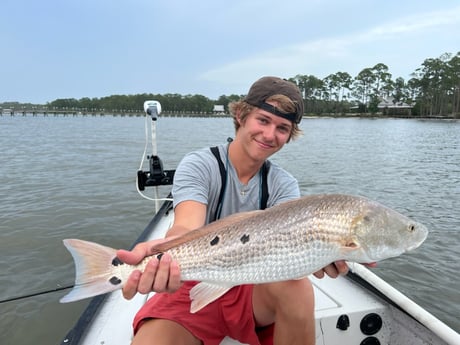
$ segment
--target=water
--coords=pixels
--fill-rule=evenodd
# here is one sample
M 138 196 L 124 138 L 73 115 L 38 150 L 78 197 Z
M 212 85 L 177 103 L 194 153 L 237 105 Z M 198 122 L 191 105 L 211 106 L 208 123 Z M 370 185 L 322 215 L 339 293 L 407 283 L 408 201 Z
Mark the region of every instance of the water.
M 139 167 L 144 145 L 144 118 L 110 117 L 0 117 L 0 300 L 72 284 L 74 271 L 71 258 L 62 244 L 62 239 L 74 237 L 103 243 L 113 247 L 129 247 L 153 215 L 154 204 L 140 197 L 135 190 L 135 175 Z M 460 330 L 458 260 L 460 251 L 460 121 L 438 121 L 379 119 L 306 119 L 301 123 L 305 135 L 288 145 L 272 158 L 297 176 L 303 194 L 330 192 L 361 194 L 377 200 L 423 222 L 432 231 L 423 246 L 412 254 L 380 263 L 377 273 L 456 330 Z M 0 304 L 0 338 L 3 344 L 58 344 L 75 322 L 88 301 L 59 305 L 58 300 L 66 292 L 55 292 L 46 295 Z M 225 141 L 227 137 L 234 135 L 231 119 L 162 118 L 158 122 L 158 150 L 166 169 L 172 169 L 186 152 Z

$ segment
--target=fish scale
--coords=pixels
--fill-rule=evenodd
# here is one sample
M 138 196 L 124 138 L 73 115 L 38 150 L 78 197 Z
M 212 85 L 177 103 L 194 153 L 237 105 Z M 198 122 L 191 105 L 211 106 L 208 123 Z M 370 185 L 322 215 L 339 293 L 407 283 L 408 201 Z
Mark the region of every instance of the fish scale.
M 138 266 L 131 266 L 116 260 L 116 250 L 82 240 L 64 240 L 65 244 L 74 257 L 76 268 L 76 283 L 74 289 L 60 301 L 69 302 L 122 288 L 128 277 L 134 269 L 143 270 L 150 259 L 167 252 L 180 264 L 182 281 L 202 281 L 191 290 L 192 308 L 193 312 L 201 308 L 235 285 L 272 282 L 303 278 L 336 260 L 345 260 L 364 263 L 373 262 L 400 255 L 419 246 L 427 238 L 428 231 L 424 226 L 379 203 L 360 196 L 338 194 L 309 195 L 267 209 L 236 214 L 219 220 L 178 237 L 172 238 L 153 247 L 154 256 L 146 258 Z

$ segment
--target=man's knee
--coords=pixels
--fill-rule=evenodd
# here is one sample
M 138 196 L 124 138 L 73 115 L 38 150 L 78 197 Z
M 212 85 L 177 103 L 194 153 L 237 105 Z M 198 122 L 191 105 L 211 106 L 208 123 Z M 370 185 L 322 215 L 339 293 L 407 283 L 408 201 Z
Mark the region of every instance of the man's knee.
M 152 320 L 145 321 L 139 329 L 132 341 L 132 345 L 162 344 L 167 345 L 177 345 L 181 344 L 186 345 L 199 345 L 203 343 L 195 337 L 184 327 L 173 321 L 161 319 L 150 319 Z
M 297 318 L 304 319 L 311 316 L 314 309 L 314 296 L 312 284 L 307 278 L 299 280 L 293 280 L 284 282 L 278 286 L 275 286 L 273 292 L 278 296 L 275 300 L 278 313 L 283 313 Z
M 256 285 L 254 289 L 253 305 L 254 309 L 254 314 L 257 321 L 264 325 L 275 322 L 278 317 L 287 317 L 293 319 L 301 319 L 305 320 L 312 317 L 314 310 L 314 296 L 312 284 L 306 277 L 305 279 L 286 281 L 266 284 Z

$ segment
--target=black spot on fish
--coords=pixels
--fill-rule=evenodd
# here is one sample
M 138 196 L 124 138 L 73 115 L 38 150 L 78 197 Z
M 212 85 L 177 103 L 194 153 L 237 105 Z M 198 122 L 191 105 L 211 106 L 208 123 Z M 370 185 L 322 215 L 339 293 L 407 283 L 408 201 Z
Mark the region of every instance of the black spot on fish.
M 217 245 L 219 241 L 220 240 L 218 236 L 215 236 L 211 242 L 210 241 L 211 246 Z
M 118 277 L 114 276 L 113 277 L 109 279 L 109 282 L 113 285 L 117 285 L 121 283 L 122 282 Z
M 115 257 L 112 261 L 112 265 L 115 266 L 123 265 L 125 263 L 123 262 L 117 257 Z
M 161 259 L 164 253 L 161 253 L 156 256 L 158 260 L 162 260 Z
M 249 235 L 245 234 L 240 238 L 240 241 L 244 244 L 248 242 L 250 238 L 249 239 Z

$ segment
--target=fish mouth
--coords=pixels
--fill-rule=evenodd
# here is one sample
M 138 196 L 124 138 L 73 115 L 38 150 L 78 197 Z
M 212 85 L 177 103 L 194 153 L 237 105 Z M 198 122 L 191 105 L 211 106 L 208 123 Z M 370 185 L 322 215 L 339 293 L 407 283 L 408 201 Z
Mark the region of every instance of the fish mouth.
M 412 245 L 412 246 L 407 247 L 406 250 L 407 251 L 411 251 L 419 247 L 423 242 L 424 241 L 421 241 L 417 243 Z

